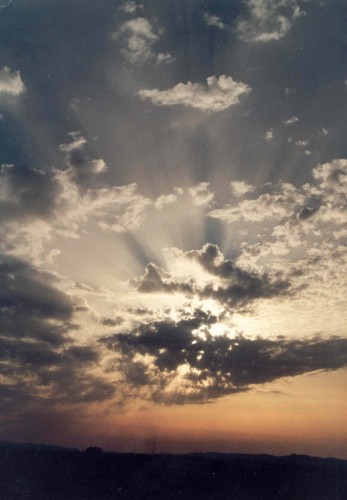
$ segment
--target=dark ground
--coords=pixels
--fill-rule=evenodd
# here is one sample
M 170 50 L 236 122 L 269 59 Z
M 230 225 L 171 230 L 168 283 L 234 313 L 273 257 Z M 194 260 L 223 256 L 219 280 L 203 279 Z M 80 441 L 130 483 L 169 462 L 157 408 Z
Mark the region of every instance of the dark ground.
M 179 455 L 146 455 L 106 453 L 94 448 L 82 451 L 36 445 L 15 445 L 8 443 L 0 443 L 0 500 L 107 500 L 116 499 L 167 500 L 176 499 L 203 500 L 207 499 L 234 500 L 347 500 L 347 460 L 313 458 L 305 456 L 293 455 L 286 457 L 276 457 L 265 455 L 207 454 Z

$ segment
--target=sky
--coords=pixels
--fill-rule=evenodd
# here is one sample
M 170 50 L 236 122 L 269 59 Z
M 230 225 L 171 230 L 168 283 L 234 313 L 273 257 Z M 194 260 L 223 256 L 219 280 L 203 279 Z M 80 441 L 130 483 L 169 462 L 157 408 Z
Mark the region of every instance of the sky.
M 286 454 L 296 453 L 347 458 L 347 337 L 346 332 L 347 152 L 346 129 L 347 101 L 347 3 L 343 0 L 92 0 L 0 0 L 0 440 L 43 442 L 77 447 L 98 446 L 114 451 L 176 452 L 209 451 Z

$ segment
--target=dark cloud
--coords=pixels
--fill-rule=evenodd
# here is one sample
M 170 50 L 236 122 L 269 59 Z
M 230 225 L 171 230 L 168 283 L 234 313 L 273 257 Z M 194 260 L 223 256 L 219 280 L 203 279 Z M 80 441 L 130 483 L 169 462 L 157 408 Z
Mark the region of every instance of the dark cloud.
M 60 149 L 65 153 L 70 178 L 80 186 L 88 185 L 96 175 L 106 170 L 106 163 L 101 159 L 91 159 L 85 150 L 87 143 L 86 139 L 78 132 L 69 133 L 73 141 L 69 143 L 60 145 Z
M 59 146 L 65 154 L 67 176 L 65 180 L 60 174 L 64 171 L 52 169 L 43 171 L 23 165 L 11 164 L 4 164 L 0 166 L 0 188 L 1 192 L 0 203 L 0 223 L 5 225 L 14 221 L 22 224 L 26 221 L 41 220 L 51 221 L 65 211 L 67 203 L 65 199 L 62 199 L 63 184 L 69 182 L 74 186 L 86 187 L 90 185 L 95 176 L 106 169 L 106 165 L 102 159 L 93 159 L 89 157 L 85 150 L 87 142 L 79 133 L 73 133 L 71 143 Z
M 305 207 L 299 212 L 298 217 L 301 220 L 305 220 L 309 219 L 315 215 L 318 212 L 319 208 L 320 207 Z
M 115 317 L 117 318 L 104 318 L 101 320 L 101 324 L 104 326 L 108 326 L 112 327 L 122 325 L 120 324 L 124 323 L 124 318 L 120 317 Z
M 0 202 L 0 221 L 10 221 L 16 219 L 21 219 L 31 217 L 36 217 L 40 219 L 50 217 L 54 208 L 56 199 L 60 191 L 60 186 L 54 177 L 51 173 L 16 165 L 2 165 L 0 168 L 0 187 L 2 192 L 2 196 Z
M 235 262 L 225 259 L 218 246 L 208 243 L 199 251 L 194 251 L 186 252 L 187 257 L 197 261 L 203 268 L 211 274 L 217 276 L 223 280 L 223 285 L 217 288 L 211 285 L 206 286 L 203 293 L 229 305 L 244 304 L 255 299 L 262 298 L 269 298 L 287 293 L 291 284 L 280 276 L 271 279 L 266 273 L 259 274 L 241 269 Z
M 183 293 L 187 295 L 191 295 L 195 293 L 195 285 L 193 280 L 186 282 L 176 282 L 171 279 L 170 273 L 150 262 L 146 267 L 144 275 L 137 280 L 133 280 L 133 283 L 139 292 L 144 293 L 154 293 L 158 292 L 171 293 Z
M 36 339 L 42 340 L 50 344 L 58 345 L 63 341 L 65 332 L 71 325 L 72 315 L 77 302 L 57 288 L 58 279 L 51 274 L 40 270 L 25 262 L 16 258 L 2 255 L 0 259 L 0 334 L 9 337 Z
M 133 282 L 139 292 L 146 293 L 166 293 L 171 294 L 180 293 L 189 297 L 196 295 L 202 299 L 211 298 L 216 300 L 222 304 L 232 307 L 238 306 L 243 307 L 257 299 L 281 296 L 290 292 L 290 282 L 280 275 L 271 277 L 265 273 L 259 274 L 241 269 L 235 262 L 225 259 L 218 246 L 211 244 L 206 244 L 201 250 L 187 251 L 184 256 L 197 262 L 211 275 L 211 282 L 204 286 L 198 284 L 195 278 L 183 281 L 177 281 L 166 271 L 152 263 L 147 265 L 144 275 Z M 218 281 L 212 277 L 219 277 Z
M 0 356 L 1 374 L 6 383 L 0 386 L 0 398 L 2 402 L 2 408 L 11 413 L 19 411 L 37 406 L 54 405 L 61 403 L 68 405 L 84 402 L 100 401 L 111 397 L 115 389 L 101 377 L 90 372 L 91 368 L 96 366 L 99 360 L 99 353 L 94 346 L 82 345 L 73 333 L 77 328 L 73 321 L 73 316 L 78 302 L 59 289 L 59 279 L 49 273 L 40 270 L 26 262 L 9 256 L 1 256 L 0 261 Z
M 135 316 L 147 316 L 145 315 L 152 316 L 154 313 L 154 311 L 148 308 L 138 307 L 129 307 L 128 309 L 127 307 L 127 312 Z
M 284 377 L 291 377 L 318 370 L 335 370 L 347 366 L 347 339 L 336 337 L 326 338 L 316 337 L 308 339 L 262 338 L 249 339 L 241 335 L 231 338 L 227 334 L 215 336 L 210 333 L 210 328 L 218 319 L 212 315 L 197 309 L 193 315 L 183 315 L 179 321 L 167 320 L 150 322 L 126 333 L 119 333 L 101 340 L 111 350 L 119 352 L 119 366 L 123 372 L 127 383 L 143 391 L 150 398 L 155 401 L 176 404 L 205 401 L 237 392 L 247 391 L 254 385 L 263 384 Z M 175 380 L 175 390 L 169 386 Z

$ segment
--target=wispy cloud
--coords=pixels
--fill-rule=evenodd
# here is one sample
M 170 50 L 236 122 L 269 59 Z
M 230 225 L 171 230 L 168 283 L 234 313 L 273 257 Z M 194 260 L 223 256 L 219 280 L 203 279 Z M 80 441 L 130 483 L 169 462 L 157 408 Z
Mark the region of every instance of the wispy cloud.
M 162 63 L 170 63 L 174 61 L 174 58 L 168 53 L 159 52 L 154 49 L 154 45 L 158 42 L 161 33 L 161 29 L 155 29 L 153 25 L 144 17 L 137 17 L 124 22 L 118 30 L 112 34 L 112 40 L 119 40 L 123 46 L 122 50 L 125 56 L 131 63 L 136 64 L 152 60 L 159 64 Z
M 212 27 L 219 28 L 217 29 L 223 30 L 227 27 L 226 26 L 220 17 L 205 12 L 203 15 L 203 19 L 206 25 Z
M 284 37 L 290 30 L 295 20 L 299 17 L 305 15 L 305 12 L 300 9 L 300 2 L 297 0 L 283 0 L 279 1 L 265 0 L 245 0 L 245 5 L 247 6 L 248 12 L 245 17 L 240 20 L 237 26 L 238 33 L 241 39 L 247 42 L 264 42 L 277 41 Z
M 274 138 L 273 128 L 272 127 L 270 128 L 265 132 L 264 139 L 268 142 L 272 142 Z
M 23 82 L 19 71 L 12 71 L 9 67 L 5 66 L 0 71 L 0 96 L 2 93 L 16 96 L 21 94 L 25 92 L 25 87 Z
M 137 11 L 139 10 L 143 10 L 143 5 L 142 3 L 138 3 L 132 0 L 126 0 L 121 4 L 120 9 L 120 10 L 127 14 L 133 14 Z
M 283 121 L 284 125 L 291 125 L 298 122 L 299 120 L 299 118 L 297 116 L 293 115 L 293 116 Z

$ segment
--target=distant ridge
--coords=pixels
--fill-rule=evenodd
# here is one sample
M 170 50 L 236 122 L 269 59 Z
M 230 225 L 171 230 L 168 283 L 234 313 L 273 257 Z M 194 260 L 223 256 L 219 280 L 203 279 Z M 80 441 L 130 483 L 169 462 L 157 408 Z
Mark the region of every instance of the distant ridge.
M 33 451 L 37 450 L 58 451 L 80 451 L 76 448 L 73 448 L 47 444 L 39 443 L 34 443 L 28 442 L 20 443 L 8 441 L 0 441 L 0 449 L 17 450 L 26 450 Z
M 326 461 L 347 463 L 347 459 L 342 459 L 334 457 L 324 457 L 312 456 L 304 454 L 277 455 L 265 454 L 257 454 L 218 452 L 199 452 L 177 453 L 169 453 L 165 452 L 149 453 L 141 452 L 137 453 L 131 452 L 105 451 L 100 448 L 92 446 L 85 449 L 40 443 L 24 442 L 0 441 L 0 449 L 37 451 L 38 450 L 46 451 L 79 452 L 96 452 L 108 455 L 123 455 L 156 456 L 175 456 L 203 458 L 217 458 L 233 460 L 251 460 L 267 462 L 282 460 L 289 462 L 301 463 L 308 462 L 317 462 Z
M 234 453 L 146 454 L 103 452 L 101 448 L 92 446 L 84 450 L 43 444 L 2 441 L 0 445 L 0 500 L 177 500 L 306 500 L 347 500 L 347 461 L 334 458 L 321 458 L 295 454 L 280 457 L 264 454 L 255 455 Z

